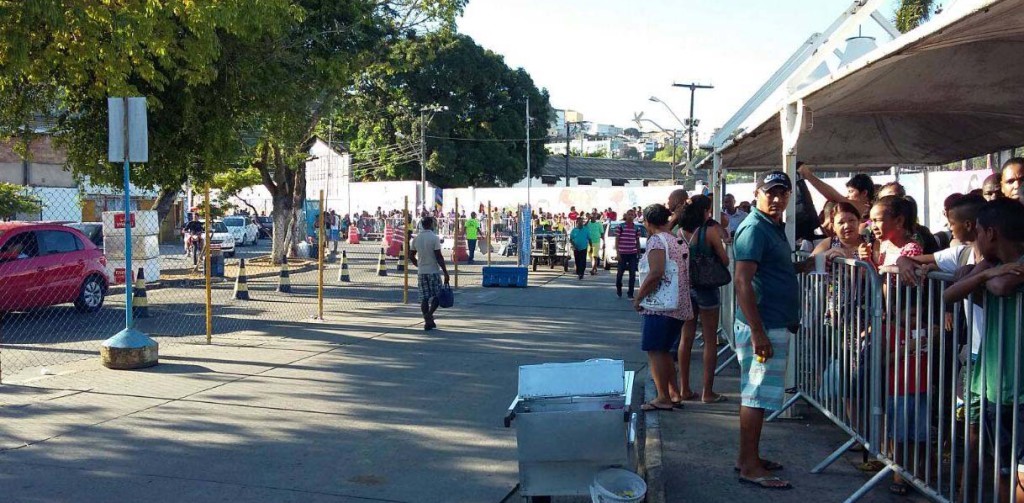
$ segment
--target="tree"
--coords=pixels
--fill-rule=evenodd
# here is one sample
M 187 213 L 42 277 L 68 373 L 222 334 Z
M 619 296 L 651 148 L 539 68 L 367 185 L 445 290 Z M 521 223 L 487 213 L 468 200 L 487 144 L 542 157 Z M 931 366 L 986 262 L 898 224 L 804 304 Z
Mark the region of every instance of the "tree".
M 6 21 L 0 27 L 0 54 L 4 54 L 4 64 L 0 66 L 0 138 L 18 138 L 18 144 L 26 145 L 36 133 L 26 126 L 39 115 L 59 118 L 54 134 L 58 144 L 67 150 L 69 167 L 77 176 L 87 176 L 92 184 L 121 187 L 123 165 L 106 163 L 107 96 L 147 96 L 149 111 L 149 163 L 131 168 L 131 180 L 137 187 L 161 190 L 156 207 L 162 220 L 186 180 L 203 183 L 241 152 L 235 103 L 239 98 L 228 85 L 232 61 L 223 59 L 224 47 L 282 35 L 302 14 L 289 0 L 244 0 L 233 2 L 95 2 L 84 0 L 43 0 L 30 2 L 2 2 L 0 14 Z
M 622 149 L 621 156 L 624 159 L 640 159 L 640 154 L 636 148 L 632 146 L 627 146 Z
M 526 169 L 525 110 L 528 97 L 531 117 L 530 135 L 536 142 L 531 149 L 531 165 L 541 166 L 548 155 L 542 144 L 553 114 L 546 90 L 537 89 L 526 70 L 508 68 L 502 57 L 479 46 L 469 37 L 448 32 L 438 32 L 408 39 L 395 45 L 393 53 L 398 71 L 377 71 L 359 85 L 354 99 L 336 116 L 357 162 L 370 163 L 375 168 L 361 171 L 363 178 L 377 180 L 420 179 L 420 168 L 417 142 L 422 138 L 420 109 L 446 106 L 443 112 L 423 114 L 426 125 L 427 179 L 441 187 L 510 185 L 524 178 Z
M 211 187 L 221 190 L 219 199 L 222 205 L 227 204 L 231 198 L 237 199 L 247 206 L 254 216 L 259 214 L 256 207 L 239 195 L 242 190 L 254 186 L 262 184 L 262 177 L 260 172 L 255 167 L 249 166 L 242 169 L 228 171 L 215 175 L 211 184 Z
M 640 138 L 641 134 L 639 130 L 636 128 L 627 128 L 623 130 L 623 135 L 635 139 Z
M 19 214 L 28 213 L 37 213 L 41 211 L 43 207 L 41 200 L 36 196 L 26 193 L 24 187 L 17 185 L 4 182 L 0 182 L 0 220 L 7 220 L 15 217 Z
M 929 19 L 934 2 L 934 0 L 900 0 L 900 4 L 896 12 L 895 23 L 897 28 L 902 34 L 910 31 Z

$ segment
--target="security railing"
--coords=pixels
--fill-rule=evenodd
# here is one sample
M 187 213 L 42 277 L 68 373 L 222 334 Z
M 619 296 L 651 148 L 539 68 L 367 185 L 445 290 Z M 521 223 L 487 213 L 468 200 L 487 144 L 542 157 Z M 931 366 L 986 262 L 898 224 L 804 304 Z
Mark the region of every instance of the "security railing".
M 910 283 L 885 268 L 880 272 L 863 261 L 835 259 L 825 273 L 801 274 L 800 281 L 802 326 L 794 340 L 795 394 L 785 403 L 784 410 L 800 400 L 808 403 L 848 434 L 850 439 L 811 471 L 819 474 L 857 443 L 863 445 L 870 457 L 877 460 L 879 471 L 846 501 L 856 501 L 889 476 L 894 486 L 911 487 L 934 501 L 949 502 L 1017 501 L 1024 496 L 1024 487 L 1018 479 L 1024 443 L 1019 423 L 1024 417 L 1021 398 L 1022 321 L 1024 317 L 1024 292 L 1001 298 L 987 292 L 973 293 L 966 301 L 946 302 L 943 295 L 953 282 L 952 275 L 935 272 Z M 783 411 L 777 411 L 768 420 L 778 417 Z

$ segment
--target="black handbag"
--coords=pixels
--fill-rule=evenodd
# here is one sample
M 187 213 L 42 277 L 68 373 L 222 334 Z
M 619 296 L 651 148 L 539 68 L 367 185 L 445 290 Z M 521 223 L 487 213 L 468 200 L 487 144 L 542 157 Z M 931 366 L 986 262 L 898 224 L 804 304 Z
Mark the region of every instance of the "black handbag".
M 731 280 L 731 276 L 728 270 L 705 242 L 706 224 L 697 229 L 697 244 L 691 249 L 689 266 L 690 270 L 691 287 L 704 289 L 717 288 L 728 284 Z

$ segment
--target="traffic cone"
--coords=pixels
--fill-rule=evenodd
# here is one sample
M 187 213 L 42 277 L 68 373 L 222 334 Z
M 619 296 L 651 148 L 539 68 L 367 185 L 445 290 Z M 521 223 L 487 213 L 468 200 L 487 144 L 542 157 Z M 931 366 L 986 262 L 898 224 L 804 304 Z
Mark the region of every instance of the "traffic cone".
M 247 279 L 244 259 L 240 259 L 240 263 L 234 287 L 234 298 L 237 300 L 250 300 L 250 298 L 247 286 Z
M 387 276 L 385 257 L 384 248 L 381 248 L 378 265 L 377 274 L 379 276 Z
M 139 318 L 149 318 L 148 304 L 148 300 L 146 288 L 146 283 L 144 275 L 144 268 L 140 267 L 133 290 L 133 299 L 132 312 L 134 317 Z
M 349 269 L 348 267 L 347 252 L 343 250 L 342 255 L 341 264 L 338 278 L 339 282 L 350 282 Z
M 279 277 L 279 283 L 277 289 L 278 292 L 283 293 L 291 293 L 291 288 L 290 277 L 287 262 L 283 262 L 281 266 Z

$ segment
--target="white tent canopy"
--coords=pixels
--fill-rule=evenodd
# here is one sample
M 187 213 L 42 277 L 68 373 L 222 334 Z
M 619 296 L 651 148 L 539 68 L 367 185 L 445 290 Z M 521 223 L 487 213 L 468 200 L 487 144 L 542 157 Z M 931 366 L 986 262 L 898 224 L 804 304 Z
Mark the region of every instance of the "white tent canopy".
M 945 12 L 923 26 L 884 45 L 831 76 L 788 96 L 787 103 L 803 102 L 803 124 L 796 145 L 799 159 L 817 167 L 876 168 L 902 164 L 943 164 L 1014 147 L 1024 144 L 1024 0 L 960 0 L 953 11 Z M 778 103 L 775 108 L 763 107 L 746 123 L 754 125 L 718 149 L 722 167 L 729 169 L 761 169 L 783 165 L 783 144 Z

